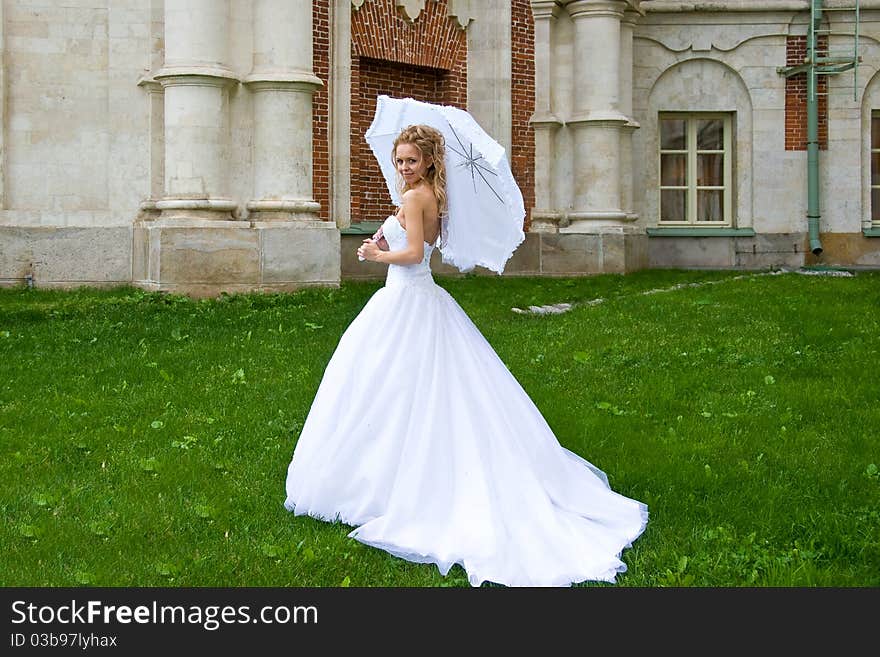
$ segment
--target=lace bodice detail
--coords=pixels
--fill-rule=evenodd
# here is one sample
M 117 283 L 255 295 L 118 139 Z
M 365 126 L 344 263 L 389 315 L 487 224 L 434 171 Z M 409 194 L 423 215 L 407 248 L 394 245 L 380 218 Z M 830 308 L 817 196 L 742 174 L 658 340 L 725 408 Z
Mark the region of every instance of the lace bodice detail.
M 401 284 L 433 284 L 430 266 L 430 260 L 435 246 L 425 242 L 423 260 L 419 263 L 408 265 L 389 264 L 386 279 L 386 285 Z M 394 215 L 390 215 L 383 223 L 383 234 L 389 246 L 390 251 L 398 251 L 404 249 L 407 244 L 407 237 L 406 232 Z

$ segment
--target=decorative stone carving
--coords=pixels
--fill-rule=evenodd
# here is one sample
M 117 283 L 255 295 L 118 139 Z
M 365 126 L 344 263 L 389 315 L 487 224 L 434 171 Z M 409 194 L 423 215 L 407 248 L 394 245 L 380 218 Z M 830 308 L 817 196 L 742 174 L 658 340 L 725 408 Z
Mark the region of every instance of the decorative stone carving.
M 449 0 L 448 15 L 456 19 L 459 25 L 463 29 L 467 29 L 468 25 L 471 21 L 476 19 L 476 15 L 471 6 L 471 0 Z
M 412 23 L 418 18 L 425 6 L 426 0 L 395 0 L 395 3 L 402 16 Z
M 466 29 L 469 23 L 477 17 L 471 6 L 471 0 L 449 0 L 447 15 L 456 20 L 462 29 Z M 426 4 L 426 0 L 394 0 L 400 14 L 412 24 L 418 19 Z M 363 4 L 365 0 L 352 0 L 356 9 L 359 9 Z M 439 0 L 431 0 L 436 3 Z

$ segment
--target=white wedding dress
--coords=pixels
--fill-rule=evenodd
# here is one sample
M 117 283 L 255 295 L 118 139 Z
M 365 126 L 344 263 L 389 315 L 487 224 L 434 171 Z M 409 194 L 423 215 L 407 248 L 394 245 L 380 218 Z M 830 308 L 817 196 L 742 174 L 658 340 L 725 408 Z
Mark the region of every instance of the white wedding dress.
M 423 262 L 413 265 L 388 265 L 386 284 L 376 292 L 343 334 L 325 372 L 295 448 L 286 481 L 286 508 L 294 513 L 355 526 L 349 536 L 409 561 L 435 563 L 444 576 L 455 562 L 463 566 L 473 587 L 489 581 L 510 586 L 566 586 L 587 580 L 614 582 L 616 574 L 627 570 L 619 555 L 646 529 L 647 506 L 610 490 L 605 473 L 561 445 L 535 405 L 455 299 L 433 281 L 429 262 L 434 246 L 426 243 Z M 382 225 L 391 252 L 406 247 L 406 232 L 393 214 Z

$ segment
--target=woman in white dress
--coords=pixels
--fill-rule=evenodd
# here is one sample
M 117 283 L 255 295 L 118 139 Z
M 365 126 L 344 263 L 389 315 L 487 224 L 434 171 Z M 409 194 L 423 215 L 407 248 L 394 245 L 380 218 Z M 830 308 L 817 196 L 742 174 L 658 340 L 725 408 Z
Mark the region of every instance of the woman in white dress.
M 620 555 L 644 531 L 648 516 L 646 505 L 612 491 L 603 472 L 561 445 L 535 405 L 456 301 L 432 279 L 429 261 L 440 235 L 441 217 L 446 205 L 443 134 L 426 125 L 408 126 L 395 140 L 393 156 L 403 190 L 401 208 L 385 220 L 379 233 L 358 248 L 360 258 L 388 264 L 386 281 L 344 332 L 326 369 L 294 451 L 286 479 L 286 508 L 296 514 L 353 525 L 350 537 L 410 561 L 436 564 L 444 576 L 456 562 L 464 568 L 473 587 L 488 582 L 512 586 L 565 586 L 584 581 L 612 581 L 627 568 Z

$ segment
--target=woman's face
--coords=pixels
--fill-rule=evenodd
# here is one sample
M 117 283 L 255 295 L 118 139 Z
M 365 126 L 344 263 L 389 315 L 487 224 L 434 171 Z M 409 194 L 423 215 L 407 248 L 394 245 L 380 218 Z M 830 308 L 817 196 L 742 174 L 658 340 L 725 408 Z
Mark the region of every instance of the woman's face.
M 408 143 L 402 143 L 397 146 L 395 154 L 395 162 L 398 173 L 402 176 L 405 182 L 410 185 L 414 184 L 424 176 L 430 164 L 428 158 L 424 158 L 421 152 L 414 144 Z

